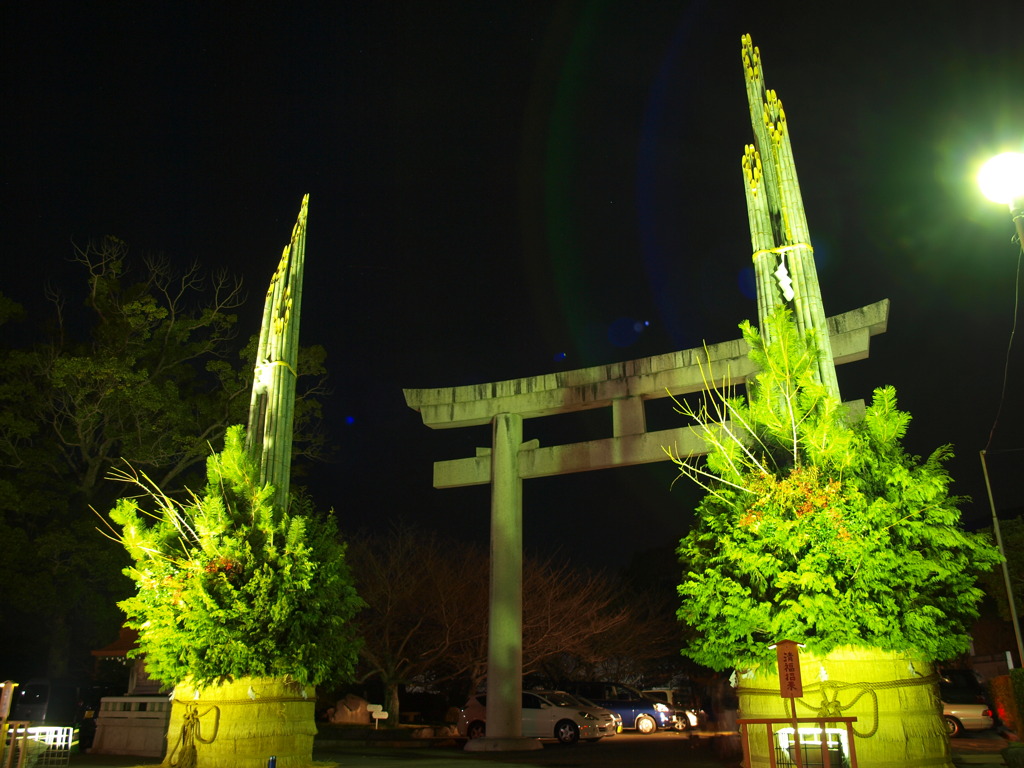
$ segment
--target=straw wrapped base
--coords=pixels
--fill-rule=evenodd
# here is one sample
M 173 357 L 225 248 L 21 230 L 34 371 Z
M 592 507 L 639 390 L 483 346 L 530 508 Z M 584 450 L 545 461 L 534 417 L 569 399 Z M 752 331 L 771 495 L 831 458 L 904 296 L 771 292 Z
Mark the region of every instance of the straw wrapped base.
M 167 749 L 162 765 L 166 768 L 266 768 L 269 757 L 276 756 L 278 768 L 308 768 L 313 765 L 312 756 L 313 741 L 316 730 L 314 719 L 315 698 L 313 688 L 303 688 L 282 678 L 238 678 L 233 681 L 197 689 L 187 681 L 176 685 L 168 730 Z
M 834 702 L 828 708 L 844 717 L 858 717 L 854 725 L 856 750 L 859 768 L 953 768 L 948 739 L 943 723 L 932 663 L 919 658 L 873 649 L 843 647 L 822 658 L 801 652 L 800 661 L 804 695 L 796 701 L 797 717 L 814 717 L 826 708 L 825 702 Z M 787 718 L 791 716 L 790 700 L 780 697 L 779 674 L 755 670 L 752 675 L 739 679 L 740 718 Z M 751 768 L 769 766 L 768 744 L 762 726 L 751 727 Z

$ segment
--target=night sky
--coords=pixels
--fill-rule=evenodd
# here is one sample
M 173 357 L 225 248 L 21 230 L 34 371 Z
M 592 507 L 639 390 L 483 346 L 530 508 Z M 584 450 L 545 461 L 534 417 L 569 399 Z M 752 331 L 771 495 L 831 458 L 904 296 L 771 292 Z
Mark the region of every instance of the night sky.
M 380 528 L 401 517 L 460 538 L 487 540 L 488 488 L 432 490 L 431 462 L 468 456 L 490 441 L 487 428 L 431 431 L 404 404 L 402 389 L 480 383 L 642 357 L 737 338 L 739 322 L 756 317 L 740 159 L 751 136 L 739 53 L 744 32 L 761 48 L 766 80 L 786 105 L 827 315 L 890 298 L 889 331 L 873 338 L 870 358 L 838 369 L 844 399 L 867 398 L 876 386 L 892 384 L 913 420 L 906 445 L 919 455 L 952 441 L 955 492 L 973 496 L 964 522 L 983 526 L 989 515 L 978 452 L 991 440 L 990 470 L 999 508 L 1024 508 L 1024 338 L 1011 347 L 1019 263 L 1007 209 L 982 199 L 971 178 L 979 162 L 1001 150 L 1024 150 L 1024 5 L 1015 0 L 881 4 L 765 3 L 770 18 L 743 2 L 362 2 L 302 3 L 13 2 L 1 10 L 4 294 L 41 311 L 44 283 L 78 288 L 83 277 L 69 261 L 73 243 L 116 234 L 139 256 L 148 252 L 243 273 L 251 297 L 241 316 L 246 333 L 257 333 L 264 293 L 305 193 L 311 194 L 302 341 L 326 346 L 333 393 L 325 403 L 339 463 L 319 469 L 311 483 L 319 503 L 337 508 L 343 529 Z M 531 552 L 559 552 L 584 565 L 620 567 L 639 551 L 672 545 L 687 530 L 696 493 L 665 463 L 526 482 L 525 541 Z M 527 422 L 525 436 L 549 444 L 610 436 L 610 413 Z M 677 425 L 666 408 L 651 415 L 651 429 Z

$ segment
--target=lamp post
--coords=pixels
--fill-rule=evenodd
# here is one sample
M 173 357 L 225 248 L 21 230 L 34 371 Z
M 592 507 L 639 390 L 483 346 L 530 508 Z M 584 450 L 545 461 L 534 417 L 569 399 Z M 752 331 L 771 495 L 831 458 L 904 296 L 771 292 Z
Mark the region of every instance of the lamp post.
M 1011 216 L 1015 226 L 1020 247 L 1024 248 L 1024 154 L 1015 152 L 1005 152 L 992 158 L 983 165 L 976 178 L 984 195 L 994 202 L 1008 205 Z M 1003 558 L 1002 569 L 1019 659 L 1024 666 L 1024 649 L 1011 581 L 987 467 L 987 449 L 982 449 L 980 456 L 992 516 L 993 528 L 997 545 Z

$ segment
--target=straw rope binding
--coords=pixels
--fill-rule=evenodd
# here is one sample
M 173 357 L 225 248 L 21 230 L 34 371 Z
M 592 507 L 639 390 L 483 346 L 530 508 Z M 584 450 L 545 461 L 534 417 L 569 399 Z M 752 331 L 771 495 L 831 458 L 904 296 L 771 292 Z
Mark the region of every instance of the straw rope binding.
M 830 680 L 804 687 L 805 694 L 822 693 L 822 698 L 820 704 L 809 703 L 802 698 L 795 699 L 805 709 L 814 711 L 816 717 L 827 718 L 842 717 L 843 712 L 853 707 L 866 694 L 871 696 L 873 725 L 869 732 L 861 733 L 854 728 L 854 735 L 861 738 L 869 738 L 877 732 L 879 724 L 877 691 L 931 685 L 938 682 L 939 676 L 934 674 L 915 678 L 867 683 L 863 682 L 847 683 Z M 779 696 L 778 690 L 743 687 L 739 687 L 736 692 L 741 695 L 754 696 Z M 859 689 L 856 695 L 849 703 L 844 705 L 839 702 L 840 693 L 853 689 Z

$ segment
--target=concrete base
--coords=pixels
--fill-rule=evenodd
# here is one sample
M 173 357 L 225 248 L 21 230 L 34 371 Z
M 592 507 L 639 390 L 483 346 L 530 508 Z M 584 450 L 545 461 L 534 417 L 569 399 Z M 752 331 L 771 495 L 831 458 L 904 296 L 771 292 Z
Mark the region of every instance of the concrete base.
M 515 738 L 483 737 L 468 740 L 464 749 L 471 752 L 480 751 L 529 751 L 540 750 L 543 746 L 538 738 Z

